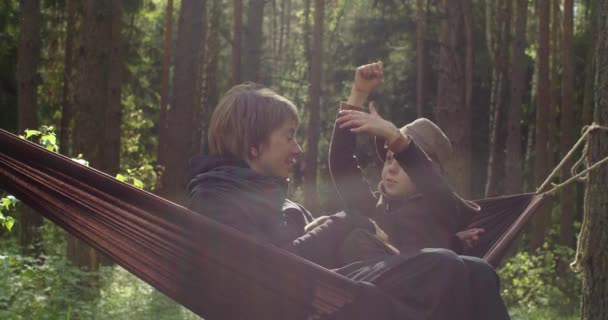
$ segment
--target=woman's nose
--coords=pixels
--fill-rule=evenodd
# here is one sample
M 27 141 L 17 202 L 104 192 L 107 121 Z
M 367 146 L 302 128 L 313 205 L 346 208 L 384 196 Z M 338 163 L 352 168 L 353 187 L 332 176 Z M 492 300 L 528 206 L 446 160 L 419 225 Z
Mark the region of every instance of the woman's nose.
M 396 160 L 395 162 L 394 160 L 390 162 L 389 167 L 389 172 L 394 173 L 396 173 L 398 171 L 398 167 L 399 165 Z

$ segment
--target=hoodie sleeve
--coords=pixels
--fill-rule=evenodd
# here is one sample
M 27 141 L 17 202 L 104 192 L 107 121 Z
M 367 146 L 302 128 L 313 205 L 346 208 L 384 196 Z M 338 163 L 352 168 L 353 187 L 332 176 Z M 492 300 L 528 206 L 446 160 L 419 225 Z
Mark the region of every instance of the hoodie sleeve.
M 371 221 L 367 218 L 360 215 L 349 214 L 345 212 L 340 212 L 330 216 L 320 224 L 314 228 L 285 246 L 283 248 L 310 261 L 314 262 L 326 268 L 336 268 L 341 266 L 341 262 L 338 257 L 338 251 L 346 238 L 353 230 L 358 229 L 366 230 L 373 233 L 375 229 Z
M 334 186 L 342 201 L 344 207 L 347 211 L 369 216 L 373 215 L 378 201 L 374 195 L 369 185 L 365 180 L 361 169 L 358 164 L 355 154 L 356 144 L 356 135 L 348 129 L 342 129 L 335 125 L 333 131 L 330 145 L 329 156 L 329 165 L 330 173 Z

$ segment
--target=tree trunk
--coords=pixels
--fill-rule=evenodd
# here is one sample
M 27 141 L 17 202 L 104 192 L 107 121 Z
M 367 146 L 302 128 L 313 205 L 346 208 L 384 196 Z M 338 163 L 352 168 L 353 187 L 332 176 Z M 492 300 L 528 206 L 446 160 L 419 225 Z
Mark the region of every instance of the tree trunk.
M 242 69 L 242 79 L 245 81 L 259 81 L 260 77 L 260 71 L 263 39 L 263 32 L 262 25 L 263 21 L 265 0 L 250 0 L 249 2 L 247 18 L 247 23 L 245 28 L 243 64 Z
M 594 49 L 593 45 L 587 49 L 585 71 L 585 83 L 582 112 L 581 118 L 582 126 L 589 125 L 591 124 L 593 115 L 594 83 L 595 66 L 594 53 Z M 585 20 L 590 21 L 589 26 L 589 34 L 595 37 L 597 24 L 595 23 L 597 15 L 596 5 L 594 1 L 590 1 Z
M 517 7 L 514 33 L 515 37 L 512 43 L 511 68 L 511 85 L 510 104 L 508 116 L 508 133 L 506 147 L 506 155 L 505 176 L 506 180 L 505 189 L 505 193 L 510 194 L 519 193 L 523 191 L 522 139 L 521 131 L 522 107 L 523 94 L 525 89 L 525 67 L 526 63 L 525 59 L 526 37 L 528 2 L 527 0 L 518 0 L 516 3 Z
M 18 132 L 22 133 L 26 129 L 38 129 L 38 111 L 37 98 L 38 76 L 38 65 L 41 47 L 41 16 L 39 0 L 23 0 L 20 5 L 19 34 L 19 39 L 17 57 L 18 108 Z M 21 211 L 20 226 L 20 241 L 21 251 L 26 255 L 39 256 L 42 252 L 42 237 L 40 229 L 43 223 L 43 218 L 31 208 L 24 206 Z
M 426 4 L 427 0 L 416 0 L 416 50 L 417 72 L 417 85 L 416 90 L 417 96 L 416 105 L 418 117 L 424 117 L 424 107 L 426 103 L 426 62 L 425 51 L 426 19 Z
M 111 0 L 111 35 L 108 60 L 109 64 L 108 75 L 107 107 L 105 129 L 105 137 L 104 142 L 108 147 L 104 147 L 103 157 L 103 165 L 99 167 L 103 171 L 112 175 L 116 175 L 120 169 L 120 157 L 122 110 L 122 93 L 123 71 L 125 70 L 124 59 L 124 42 L 121 35 L 122 29 L 122 19 L 123 13 L 122 0 Z
M 212 6 L 211 11 L 211 17 L 208 45 L 209 49 L 206 56 L 207 60 L 206 74 L 209 81 L 206 87 L 207 93 L 207 103 L 210 108 L 207 110 L 213 110 L 219 99 L 218 84 L 217 80 L 219 57 L 221 47 L 219 35 L 220 35 L 221 23 L 223 19 L 223 14 L 221 2 L 215 1 Z M 210 113 L 209 111 L 204 122 L 208 124 Z M 204 136 L 206 132 L 204 129 Z
M 112 175 L 116 174 L 119 168 L 120 142 L 120 128 L 122 112 L 121 95 L 122 74 L 124 69 L 124 46 L 121 35 L 122 23 L 122 0 L 91 1 L 84 2 L 84 14 L 81 26 L 80 43 L 75 61 L 78 61 L 77 79 L 74 83 L 74 105 L 79 107 L 75 120 L 74 131 L 74 153 L 82 153 L 91 166 Z M 73 236 L 68 236 L 68 257 L 76 265 L 91 271 L 97 270 L 101 259 L 101 254 Z
M 319 113 L 321 93 L 322 70 L 323 64 L 322 60 L 323 48 L 323 29 L 324 7 L 324 0 L 315 0 L 314 5 L 314 19 L 312 49 L 310 78 L 309 101 L 309 114 L 307 136 L 307 146 L 305 158 L 305 172 L 304 199 L 305 205 L 309 208 L 318 208 L 317 176 L 318 147 L 318 143 L 320 131 L 320 113 Z
M 561 31 L 560 24 L 560 20 L 561 12 L 559 4 L 561 0 L 552 0 L 551 16 L 551 29 L 550 34 L 551 38 L 550 53 L 551 58 L 550 67 L 550 75 L 549 86 L 551 91 L 550 96 L 548 122 L 547 130 L 548 134 L 547 145 L 548 143 L 548 157 L 546 165 L 551 171 L 556 164 L 556 151 L 555 147 L 559 146 L 558 137 L 558 132 L 560 132 L 558 125 L 558 113 L 560 109 L 560 81 L 559 77 L 560 57 L 561 59 L 560 51 L 561 49 L 559 45 Z
M 162 176 L 167 165 L 168 134 L 169 132 L 167 112 L 169 103 L 170 73 L 170 69 L 172 45 L 173 23 L 173 0 L 168 0 L 165 15 L 164 37 L 163 52 L 163 58 L 161 74 L 161 101 L 159 117 L 159 135 L 157 155 L 157 162 L 159 166 L 159 176 L 156 188 L 158 190 L 162 190 Z
M 232 51 L 232 84 L 235 85 L 241 83 L 241 45 L 242 41 L 241 37 L 242 33 L 242 20 L 243 0 L 233 0 L 233 28 Z
M 71 90 L 73 55 L 73 46 L 76 18 L 76 0 L 66 0 L 67 12 L 67 25 L 65 45 L 64 70 L 62 94 L 62 106 L 60 127 L 59 136 L 59 144 L 61 153 L 65 155 L 71 155 L 71 148 L 70 144 L 71 136 L 71 131 L 73 116 L 73 106 L 70 98 Z
M 438 124 L 452 141 L 454 148 L 453 160 L 446 165 L 447 171 L 452 180 L 457 192 L 466 197 L 470 197 L 471 185 L 471 112 L 470 97 L 472 74 L 472 34 L 465 32 L 463 8 L 470 7 L 470 0 L 442 0 L 441 7 L 443 20 L 441 24 L 439 39 L 440 48 L 437 96 L 437 104 L 435 112 Z M 463 37 L 466 41 L 466 48 L 461 47 L 463 43 Z M 468 21 L 471 22 L 471 17 L 467 17 Z
M 201 95 L 201 107 L 197 125 L 200 126 L 201 137 L 200 146 L 201 152 L 205 153 L 207 150 L 206 134 L 212 110 L 218 102 L 217 72 L 219 59 L 219 54 L 221 49 L 220 44 L 220 37 L 221 22 L 223 15 L 222 7 L 220 1 L 214 1 L 211 6 L 209 16 L 210 18 L 207 35 L 204 58 L 204 69 L 202 73 L 202 78 L 204 82 Z
M 175 57 L 175 69 L 173 83 L 173 102 L 167 116 L 169 129 L 168 133 L 166 165 L 162 178 L 162 189 L 157 192 L 162 196 L 175 202 L 181 203 L 184 199 L 185 190 L 187 181 L 186 172 L 186 165 L 189 158 L 194 155 L 200 146 L 201 135 L 197 134 L 195 128 L 200 124 L 195 124 L 193 119 L 197 117 L 196 109 L 200 107 L 201 88 L 200 73 L 201 44 L 204 38 L 204 28 L 205 24 L 203 20 L 205 7 L 205 1 L 195 0 L 182 0 L 179 19 Z
M 208 29 L 207 9 L 205 5 L 203 8 L 201 20 L 202 20 L 202 28 L 199 38 L 198 64 L 197 83 L 198 90 L 196 91 L 198 104 L 194 106 L 193 124 L 192 141 L 188 155 L 194 155 L 201 152 L 206 144 L 203 140 L 206 135 L 203 132 L 206 127 L 204 120 L 208 113 L 207 96 L 207 86 L 209 82 L 207 71 L 207 62 L 208 40 L 207 27 Z
M 564 0 L 563 34 L 562 49 L 562 63 L 563 67 L 562 86 L 561 131 L 562 132 L 560 149 L 562 158 L 566 155 L 575 142 L 575 113 L 573 93 L 574 87 L 574 73 L 573 69 L 574 65 L 573 42 L 573 0 Z M 575 239 L 574 234 L 574 220 L 576 215 L 575 200 L 576 193 L 574 186 L 569 186 L 564 188 L 560 192 L 560 239 L 559 243 L 566 246 L 573 247 Z M 569 171 L 572 165 L 572 160 L 565 164 L 561 171 L 561 176 L 563 180 L 570 175 Z
M 608 223 L 608 166 L 602 166 L 589 174 L 589 178 L 585 198 L 585 208 L 584 219 L 579 246 L 582 256 L 580 260 L 583 272 L 582 302 L 581 319 L 595 320 L 606 319 L 608 315 L 608 257 L 608 239 L 605 227 Z M 608 126 L 608 69 L 599 67 L 608 65 L 608 15 L 608 1 L 604 0 L 597 3 L 597 32 L 595 58 L 596 71 L 595 82 L 595 108 L 594 119 L 599 125 Z M 589 142 L 589 163 L 594 163 L 608 156 L 608 132 L 599 130 L 592 133 Z
M 535 151 L 535 182 L 536 186 L 540 186 L 547 176 L 549 169 L 547 165 L 548 155 L 548 150 L 547 146 L 548 138 L 547 126 L 549 113 L 550 92 L 549 77 L 549 26 L 550 0 L 539 0 L 539 41 L 537 55 L 539 64 L 538 71 L 536 114 Z M 532 232 L 530 242 L 531 249 L 539 248 L 544 243 L 547 233 L 550 220 L 550 213 L 548 205 L 543 207 L 534 217 L 532 223 Z
M 503 133 L 505 124 L 503 119 L 504 109 L 508 79 L 509 67 L 509 51 L 508 49 L 510 44 L 511 14 L 512 5 L 510 0 L 499 2 L 496 17 L 497 23 L 496 34 L 492 36 L 496 41 L 489 49 L 494 57 L 494 68 L 492 82 L 492 87 L 489 118 L 490 128 L 486 184 L 484 193 L 486 197 L 495 196 L 503 192 L 504 177 L 502 175 L 505 165 L 504 153 L 505 149 L 505 141 Z

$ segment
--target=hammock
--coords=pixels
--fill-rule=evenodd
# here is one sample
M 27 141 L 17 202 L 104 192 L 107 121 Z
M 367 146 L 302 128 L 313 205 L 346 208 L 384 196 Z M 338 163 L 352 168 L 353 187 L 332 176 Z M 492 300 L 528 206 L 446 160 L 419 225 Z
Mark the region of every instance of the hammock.
M 108 175 L 78 163 L 0 129 L 0 185 L 23 202 L 66 230 L 111 257 L 121 266 L 205 319 L 305 319 L 332 313 L 356 299 L 357 283 L 278 248 L 258 241 L 162 198 L 119 181 Z M 506 250 L 547 196 L 543 194 L 522 194 L 476 201 L 481 207 L 481 212 L 470 220 L 470 227 L 483 227 L 487 231 L 476 250 L 466 253 L 481 257 L 496 266 L 504 255 Z

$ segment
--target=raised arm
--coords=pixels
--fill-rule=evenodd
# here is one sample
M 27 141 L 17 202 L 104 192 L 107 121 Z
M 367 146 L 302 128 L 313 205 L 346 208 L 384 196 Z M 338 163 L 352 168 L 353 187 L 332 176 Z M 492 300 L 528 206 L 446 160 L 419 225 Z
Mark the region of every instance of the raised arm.
M 355 155 L 356 143 L 356 135 L 347 128 L 341 128 L 336 124 L 333 131 L 330 145 L 329 156 L 329 164 L 330 174 L 337 192 L 342 200 L 344 208 L 349 211 L 357 212 L 364 215 L 372 215 L 375 210 L 377 200 L 373 194 L 372 190 L 364 177 Z M 340 110 L 363 110 L 363 105 L 369 94 L 373 89 L 379 85 L 382 80 L 382 63 L 373 63 L 356 68 L 355 77 L 349 98 L 340 104 Z
M 353 132 L 367 133 L 385 140 L 388 148 L 392 153 L 391 158 L 394 158 L 405 171 L 416 186 L 417 192 L 430 196 L 433 200 L 430 204 L 435 207 L 432 211 L 443 228 L 455 233 L 460 230 L 460 223 L 461 199 L 456 195 L 440 173 L 435 167 L 432 161 L 424 152 L 410 137 L 405 135 L 392 123 L 380 117 L 374 106 L 370 104 L 369 113 L 353 110 L 342 110 L 337 121 L 342 129 L 348 128 Z

